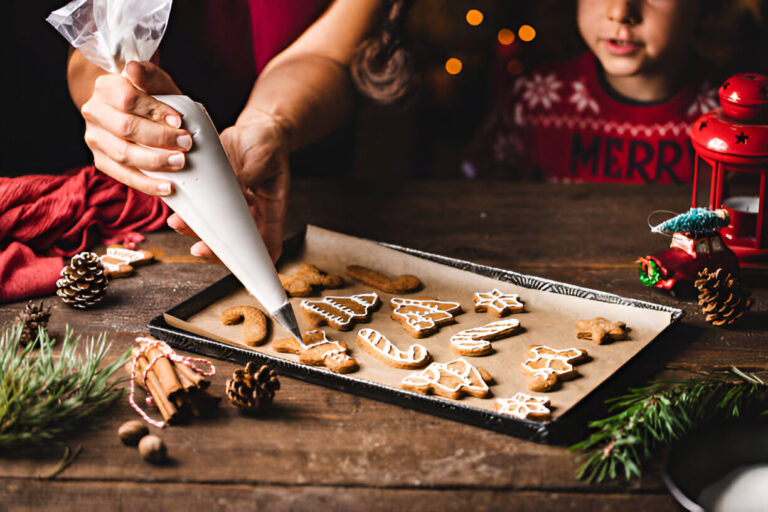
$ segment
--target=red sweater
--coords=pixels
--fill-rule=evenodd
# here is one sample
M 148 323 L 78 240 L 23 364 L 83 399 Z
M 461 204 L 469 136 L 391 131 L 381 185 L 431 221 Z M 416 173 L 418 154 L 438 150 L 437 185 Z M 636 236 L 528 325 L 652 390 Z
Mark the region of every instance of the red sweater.
M 599 73 L 598 64 L 592 53 L 586 53 L 568 61 L 539 68 L 519 78 L 500 105 L 496 107 L 476 138 L 462 167 L 464 174 L 470 178 L 489 178 L 544 179 L 557 182 L 672 183 L 689 183 L 692 178 L 693 156 L 688 137 L 688 128 L 700 115 L 716 107 L 716 89 L 705 83 L 688 82 L 672 97 L 662 102 L 642 103 L 623 100 L 610 91 Z

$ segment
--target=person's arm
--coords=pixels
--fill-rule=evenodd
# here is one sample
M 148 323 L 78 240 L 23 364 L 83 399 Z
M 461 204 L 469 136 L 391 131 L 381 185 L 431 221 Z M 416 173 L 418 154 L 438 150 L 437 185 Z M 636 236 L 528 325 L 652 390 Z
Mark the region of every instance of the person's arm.
M 343 121 L 349 112 L 354 97 L 348 71 L 348 67 L 360 44 L 369 33 L 379 13 L 382 0 L 335 0 L 325 13 L 292 44 L 270 61 L 258 77 L 245 108 L 234 125 L 221 132 L 221 139 L 233 167 L 243 187 L 246 198 L 269 251 L 275 259 L 280 254 L 290 181 L 288 164 L 290 151 L 304 146 L 328 134 Z M 197 242 L 191 249 L 191 253 L 212 260 L 214 256 L 203 242 Z M 169 225 L 183 234 L 194 235 L 177 215 L 168 220 Z

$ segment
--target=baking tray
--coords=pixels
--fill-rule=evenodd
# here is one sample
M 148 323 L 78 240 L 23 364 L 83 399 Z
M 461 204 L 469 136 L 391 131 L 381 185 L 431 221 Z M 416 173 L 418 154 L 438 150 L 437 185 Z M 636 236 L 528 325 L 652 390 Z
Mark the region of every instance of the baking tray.
M 455 400 L 410 392 L 389 384 L 384 384 L 355 374 L 337 374 L 323 368 L 309 366 L 296 362 L 295 356 L 268 351 L 268 346 L 249 347 L 192 332 L 166 322 L 166 318 L 183 321 L 193 318 L 234 294 L 243 295 L 242 285 L 231 274 L 153 319 L 148 325 L 151 335 L 166 341 L 174 348 L 243 364 L 253 360 L 276 367 L 280 373 L 339 390 L 387 402 L 542 443 L 567 444 L 583 437 L 588 419 L 607 398 L 646 373 L 650 364 L 657 360 L 663 334 L 683 316 L 682 310 L 590 289 L 438 255 L 396 245 L 353 238 L 309 226 L 306 230 L 285 241 L 283 254 L 277 267 L 282 268 L 302 254 L 308 230 L 314 238 L 326 236 L 330 242 L 372 244 L 373 250 L 380 250 L 390 263 L 406 258 L 417 264 L 427 262 L 444 267 L 436 269 L 439 273 L 452 272 L 445 267 L 496 281 L 501 284 L 508 283 L 516 288 L 550 294 L 554 300 L 579 300 L 599 311 L 600 304 L 609 307 L 637 308 L 637 314 L 663 313 L 668 320 L 651 339 L 618 366 L 610 375 L 604 376 L 573 404 L 547 422 L 519 419 L 499 414 L 487 408 L 494 400 L 469 399 Z M 353 351 L 353 357 L 365 357 L 353 341 L 344 340 Z M 596 346 L 574 341 L 573 346 L 584 346 L 593 354 Z M 485 367 L 481 358 L 465 358 L 477 366 Z M 351 336 L 366 324 L 360 324 L 344 335 Z M 347 295 L 346 291 L 332 290 L 323 294 Z M 425 343 L 429 338 L 417 340 L 411 338 L 411 342 Z M 486 316 L 488 322 L 497 318 Z M 449 297 L 439 297 L 446 300 L 454 300 Z

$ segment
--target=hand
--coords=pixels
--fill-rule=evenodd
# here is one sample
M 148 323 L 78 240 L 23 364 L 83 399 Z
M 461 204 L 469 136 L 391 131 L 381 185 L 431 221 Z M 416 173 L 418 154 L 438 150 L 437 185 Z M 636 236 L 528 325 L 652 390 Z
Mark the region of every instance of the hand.
M 249 113 L 247 119 L 240 120 L 233 126 L 228 128 L 221 133 L 221 140 L 231 164 L 242 187 L 250 210 L 258 226 L 266 247 L 275 262 L 278 258 L 282 248 L 282 237 L 290 183 L 288 129 L 284 123 L 272 116 L 263 112 Z M 210 261 L 217 259 L 203 241 L 193 244 L 190 253 Z M 168 225 L 183 235 L 196 236 L 175 213 L 168 220 Z
M 100 76 L 95 80 L 93 94 L 82 107 L 81 112 L 86 122 L 85 141 L 93 153 L 95 166 L 104 173 L 129 186 L 150 195 L 163 196 L 172 194 L 171 181 L 152 178 L 143 174 L 139 169 L 150 171 L 179 171 L 185 166 L 185 152 L 192 147 L 192 138 L 189 132 L 181 128 L 182 116 L 169 106 L 153 98 L 151 94 L 181 94 L 180 90 L 163 70 L 151 63 L 134 61 L 127 64 L 123 75 L 110 74 Z M 143 146 L 149 146 L 163 149 L 151 149 Z

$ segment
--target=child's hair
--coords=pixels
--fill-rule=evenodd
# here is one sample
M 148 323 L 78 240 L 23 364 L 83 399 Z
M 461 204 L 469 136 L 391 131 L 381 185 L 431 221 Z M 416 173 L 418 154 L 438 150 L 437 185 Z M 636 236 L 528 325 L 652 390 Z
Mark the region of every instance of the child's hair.
M 383 14 L 380 27 L 377 33 L 362 44 L 351 64 L 351 74 L 353 81 L 360 92 L 378 103 L 385 104 L 392 104 L 402 99 L 413 89 L 414 73 L 411 56 L 403 45 L 404 19 L 414 0 L 387 0 L 384 4 Z
M 767 37 L 762 29 L 761 2 L 749 3 L 730 0 L 699 0 L 700 9 L 694 33 L 693 49 L 711 74 L 717 76 L 747 71 L 764 71 L 768 62 L 760 49 L 765 47 Z M 575 23 L 577 1 L 547 0 L 534 1 L 534 15 L 540 37 L 537 38 L 538 46 L 534 60 L 556 60 L 571 57 L 586 50 Z M 558 37 L 546 37 L 546 34 L 558 34 Z M 563 48 L 569 53 L 564 55 Z

